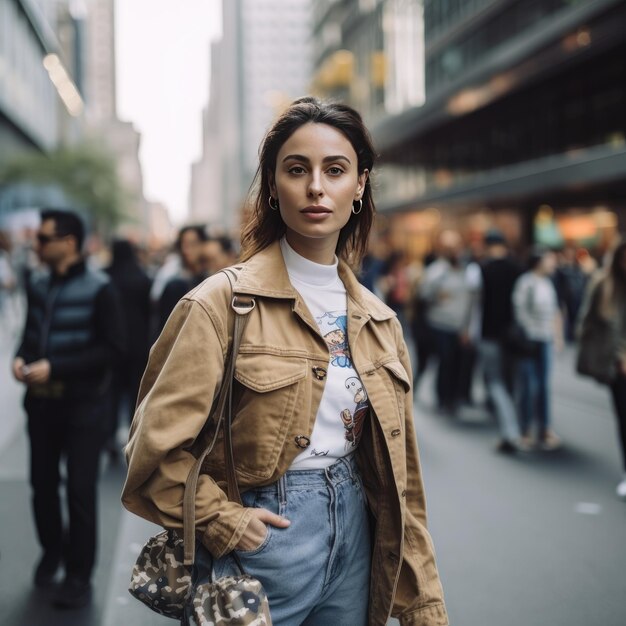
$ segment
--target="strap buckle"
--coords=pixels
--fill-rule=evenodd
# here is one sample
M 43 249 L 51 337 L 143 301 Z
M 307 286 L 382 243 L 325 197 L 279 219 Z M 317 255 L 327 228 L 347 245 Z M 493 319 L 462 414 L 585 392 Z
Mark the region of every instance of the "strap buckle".
M 232 309 L 239 315 L 246 315 L 252 311 L 255 308 L 256 304 L 255 298 L 250 296 L 234 295 L 231 304 Z

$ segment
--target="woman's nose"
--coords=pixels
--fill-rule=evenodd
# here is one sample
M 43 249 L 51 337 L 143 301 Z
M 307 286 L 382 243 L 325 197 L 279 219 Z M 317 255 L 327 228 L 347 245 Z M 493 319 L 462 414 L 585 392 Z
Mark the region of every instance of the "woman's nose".
M 314 173 L 311 178 L 309 183 L 308 192 L 310 196 L 315 197 L 319 197 L 323 195 L 323 189 L 321 179 L 321 175 Z

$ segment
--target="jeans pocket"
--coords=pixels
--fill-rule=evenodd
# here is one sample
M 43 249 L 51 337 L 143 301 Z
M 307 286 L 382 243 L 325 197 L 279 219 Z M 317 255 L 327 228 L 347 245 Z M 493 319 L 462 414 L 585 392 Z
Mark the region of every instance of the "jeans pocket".
M 242 503 L 245 507 L 259 509 L 265 509 L 273 513 L 281 514 L 276 494 L 265 490 L 253 490 L 247 492 L 242 495 Z M 264 550 L 268 545 L 273 534 L 273 527 L 269 524 L 265 524 L 267 532 L 265 537 L 258 547 L 250 550 L 242 550 L 236 549 L 235 552 L 243 557 L 253 556 L 258 554 Z
M 273 526 L 266 524 L 267 533 L 264 539 L 261 544 L 257 547 L 251 550 L 235 550 L 236 553 L 244 557 L 251 556 L 258 554 L 266 548 L 270 541 L 272 533 Z

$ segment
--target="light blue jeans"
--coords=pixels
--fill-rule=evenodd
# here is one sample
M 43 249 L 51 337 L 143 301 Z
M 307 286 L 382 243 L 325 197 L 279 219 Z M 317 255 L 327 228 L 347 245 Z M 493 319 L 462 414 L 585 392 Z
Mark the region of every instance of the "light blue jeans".
M 494 407 L 502 439 L 515 442 L 520 436 L 520 431 L 516 409 L 513 399 L 507 388 L 504 376 L 504 356 L 502 346 L 496 341 L 483 339 L 479 345 L 479 349 L 486 386 Z
M 274 484 L 249 490 L 241 495 L 245 507 L 264 508 L 290 519 L 291 525 L 285 529 L 269 526 L 266 540 L 254 551 L 236 551 L 246 573 L 260 580 L 267 594 L 274 626 L 342 626 L 359 626 L 367 624 L 371 553 L 371 544 L 367 504 L 355 460 L 350 457 L 339 460 L 326 469 L 289 471 Z M 226 575 L 237 575 L 238 569 L 231 554 L 214 561 L 206 549 L 200 546 L 197 552 L 193 579 L 195 584 L 206 582 L 212 573 L 214 579 Z

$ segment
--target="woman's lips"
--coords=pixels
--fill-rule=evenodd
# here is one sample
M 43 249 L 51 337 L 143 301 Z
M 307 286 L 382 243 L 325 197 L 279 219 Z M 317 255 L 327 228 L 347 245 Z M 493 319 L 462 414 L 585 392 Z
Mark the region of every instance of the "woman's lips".
M 328 214 L 332 212 L 326 206 L 316 205 L 314 206 L 310 206 L 305 208 L 301 210 L 301 213 L 306 214 L 311 214 L 315 215 L 324 214 Z

